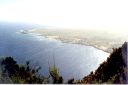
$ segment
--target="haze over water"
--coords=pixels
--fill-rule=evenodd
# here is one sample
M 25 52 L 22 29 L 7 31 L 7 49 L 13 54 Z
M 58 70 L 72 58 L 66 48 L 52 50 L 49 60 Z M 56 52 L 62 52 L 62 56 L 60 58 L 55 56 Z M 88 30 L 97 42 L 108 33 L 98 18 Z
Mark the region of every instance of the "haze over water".
M 65 29 L 87 29 L 102 30 L 107 31 L 113 34 L 114 33 L 119 33 L 119 36 L 121 35 L 121 37 L 125 36 L 127 41 L 128 21 L 128 14 L 127 10 L 128 6 L 128 1 L 126 0 L 106 0 L 108 1 L 100 0 L 47 0 L 0 0 L 0 21 L 5 22 L 12 23 L 12 22 L 16 23 L 20 22 L 41 25 L 48 28 Z M 101 63 L 109 56 L 109 54 L 90 46 L 80 45 L 74 44 L 62 43 L 61 41 L 53 40 L 48 39 L 40 36 L 37 36 L 37 34 L 27 34 L 25 35 L 18 33 L 20 30 L 32 28 L 36 28 L 37 27 L 21 25 L 21 23 L 17 24 L 13 24 L 13 25 L 5 23 L 1 23 L 0 26 L 0 56 L 12 56 L 20 63 L 22 63 L 28 60 L 34 65 L 40 65 L 42 68 L 41 73 L 45 74 L 43 75 L 48 75 L 48 67 L 49 67 L 48 63 L 49 61 L 52 65 L 53 63 L 53 55 L 55 58 L 55 62 L 65 80 L 73 77 L 77 79 L 82 78 L 86 75 L 90 73 L 90 71 L 94 71 L 99 65 Z M 118 37 L 118 36 L 112 36 L 108 38 Z M 101 40 L 105 40 L 103 35 L 100 35 L 104 38 Z M 116 40 L 112 40 L 113 42 Z
M 127 22 L 128 24 L 128 14 L 127 10 L 128 6 L 128 1 L 126 0 L 106 0 L 108 1 L 100 0 L 91 0 L 87 1 L 83 0 L 42 0 L 0 0 L 0 9 L 1 13 L 0 17 L 0 21 L 19 22 L 23 22 L 40 24 L 45 26 L 49 26 L 55 28 L 59 28 L 59 29 L 63 28 L 66 29 L 70 28 L 75 29 L 103 29 L 111 31 L 115 32 L 114 31 L 114 30 L 119 32 L 124 31 L 122 32 L 128 31 L 127 29 L 128 27 Z
M 25 28 L 21 26 L 23 25 L 10 25 L 7 24 L 3 25 L 4 24 L 0 25 L 0 56 L 12 56 L 20 63 L 25 63 L 28 59 L 32 65 L 35 66 L 40 66 L 42 67 L 41 72 L 43 75 L 48 76 L 48 69 L 49 67 L 48 62 L 49 62 L 52 66 L 54 61 L 53 58 L 54 55 L 56 65 L 59 69 L 60 73 L 64 78 L 66 80 L 74 77 L 75 79 L 79 79 L 90 73 L 90 71 L 92 71 L 96 69 L 99 65 L 101 63 L 109 56 L 109 54 L 90 46 L 79 45 L 75 44 L 71 44 L 63 43 L 60 41 L 48 39 L 40 36 L 37 36 L 37 34 L 21 34 L 17 32 Z M 26 28 L 28 28 L 27 26 Z

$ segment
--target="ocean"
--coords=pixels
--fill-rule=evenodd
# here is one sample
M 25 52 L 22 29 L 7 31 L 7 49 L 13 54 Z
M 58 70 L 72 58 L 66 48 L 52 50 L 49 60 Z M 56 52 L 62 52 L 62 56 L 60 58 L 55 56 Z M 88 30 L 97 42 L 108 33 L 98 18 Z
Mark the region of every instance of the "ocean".
M 109 55 L 109 53 L 107 53 L 101 50 L 95 48 L 91 46 L 89 46 L 74 44 L 64 43 L 60 41 L 52 39 L 49 39 L 42 36 L 40 36 L 36 34 L 23 34 L 18 32 L 21 30 L 34 28 L 35 26 L 25 24 L 21 24 L 17 23 L 16 24 L 4 23 L 0 23 L 0 56 L 3 57 L 12 56 L 18 63 L 23 64 L 27 61 L 30 61 L 31 66 L 35 67 L 40 66 L 41 68 L 40 73 L 45 76 L 48 76 L 49 74 L 48 70 L 49 68 L 49 64 L 51 67 L 54 63 L 55 61 L 55 64 L 58 68 L 61 76 L 66 80 L 73 78 L 76 79 L 80 79 L 87 75 L 92 71 L 96 70 L 100 64 L 101 63 L 105 60 L 106 60 Z

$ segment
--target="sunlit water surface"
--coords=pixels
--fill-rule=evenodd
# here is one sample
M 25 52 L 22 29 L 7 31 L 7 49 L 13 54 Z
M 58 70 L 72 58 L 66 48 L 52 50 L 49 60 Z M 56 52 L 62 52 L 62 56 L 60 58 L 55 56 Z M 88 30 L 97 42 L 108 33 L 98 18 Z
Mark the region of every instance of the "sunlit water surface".
M 61 41 L 54 40 L 45 38 L 36 34 L 24 34 L 18 33 L 18 31 L 25 28 L 25 27 L 18 26 L 12 25 L 14 26 L 4 25 L 0 25 L 0 56 L 13 56 L 18 62 L 19 63 L 25 63 L 28 59 L 33 67 L 40 66 L 41 66 L 42 69 L 40 71 L 42 75 L 47 76 L 50 74 L 48 72 L 49 64 L 52 66 L 55 59 L 55 64 L 59 69 L 61 75 L 63 76 L 64 80 L 70 79 L 71 78 L 80 79 L 89 74 L 90 72 L 95 70 L 99 65 L 101 63 L 105 60 L 106 60 L 109 55 L 109 54 L 103 51 L 90 46 L 79 45 L 75 44 L 62 43 Z

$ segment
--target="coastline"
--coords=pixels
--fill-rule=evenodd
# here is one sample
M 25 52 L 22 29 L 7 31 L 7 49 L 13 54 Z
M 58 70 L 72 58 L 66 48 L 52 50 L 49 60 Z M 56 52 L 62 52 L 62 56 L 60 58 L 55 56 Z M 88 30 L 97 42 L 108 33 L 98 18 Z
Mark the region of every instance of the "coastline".
M 120 34 L 116 33 L 112 33 L 108 31 L 102 30 L 89 30 L 91 29 L 84 30 L 80 30 L 64 29 L 42 29 L 32 28 L 34 29 L 24 30 L 20 30 L 19 32 L 23 34 L 37 34 L 37 36 L 42 36 L 46 38 L 58 40 L 64 43 L 77 44 L 82 45 L 91 46 L 95 48 L 103 51 L 108 53 L 112 53 L 113 52 L 113 48 L 119 48 L 124 42 L 128 40 L 127 36 L 123 36 Z
M 88 43 L 72 42 L 68 41 L 67 41 L 63 39 L 60 39 L 59 36 L 47 36 L 40 33 L 34 32 L 36 30 L 31 29 L 33 30 L 24 30 L 26 31 L 23 30 L 18 33 L 25 34 L 38 34 L 35 36 L 41 36 L 45 38 L 57 40 L 62 42 L 63 43 L 75 44 L 87 46 L 91 46 L 99 50 L 101 50 L 107 53 L 111 53 L 111 52 L 103 49 L 94 45 L 92 45 Z
M 99 50 L 101 50 L 107 53 L 112 53 L 101 48 L 99 48 L 94 45 L 92 45 L 84 43 L 80 43 L 68 42 L 69 41 L 66 42 L 65 40 L 61 39 L 51 36 L 45 36 L 40 34 L 40 35 L 37 36 L 42 36 L 49 39 L 52 39 L 60 41 L 63 43 L 75 44 L 87 46 L 91 46 Z

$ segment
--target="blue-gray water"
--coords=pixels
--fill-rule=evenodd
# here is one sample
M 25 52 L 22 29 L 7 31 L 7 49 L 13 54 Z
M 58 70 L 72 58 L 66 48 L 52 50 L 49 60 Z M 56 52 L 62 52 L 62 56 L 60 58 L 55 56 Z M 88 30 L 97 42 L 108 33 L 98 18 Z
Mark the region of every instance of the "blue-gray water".
M 109 54 L 90 46 L 79 45 L 75 44 L 62 43 L 61 41 L 53 40 L 42 37 L 35 34 L 23 34 L 17 33 L 20 29 L 32 28 L 28 26 L 5 24 L 0 24 L 0 56 L 12 56 L 20 63 L 25 63 L 25 61 L 29 60 L 32 65 L 35 66 L 40 66 L 42 67 L 41 72 L 43 75 L 48 76 L 48 66 L 49 68 L 48 62 L 49 62 L 51 66 L 53 63 L 53 57 L 54 55 L 56 65 L 59 69 L 60 73 L 63 77 L 66 80 L 71 78 L 80 79 L 87 75 L 88 74 L 92 71 L 96 69 L 99 65 L 101 63 L 109 56 Z

